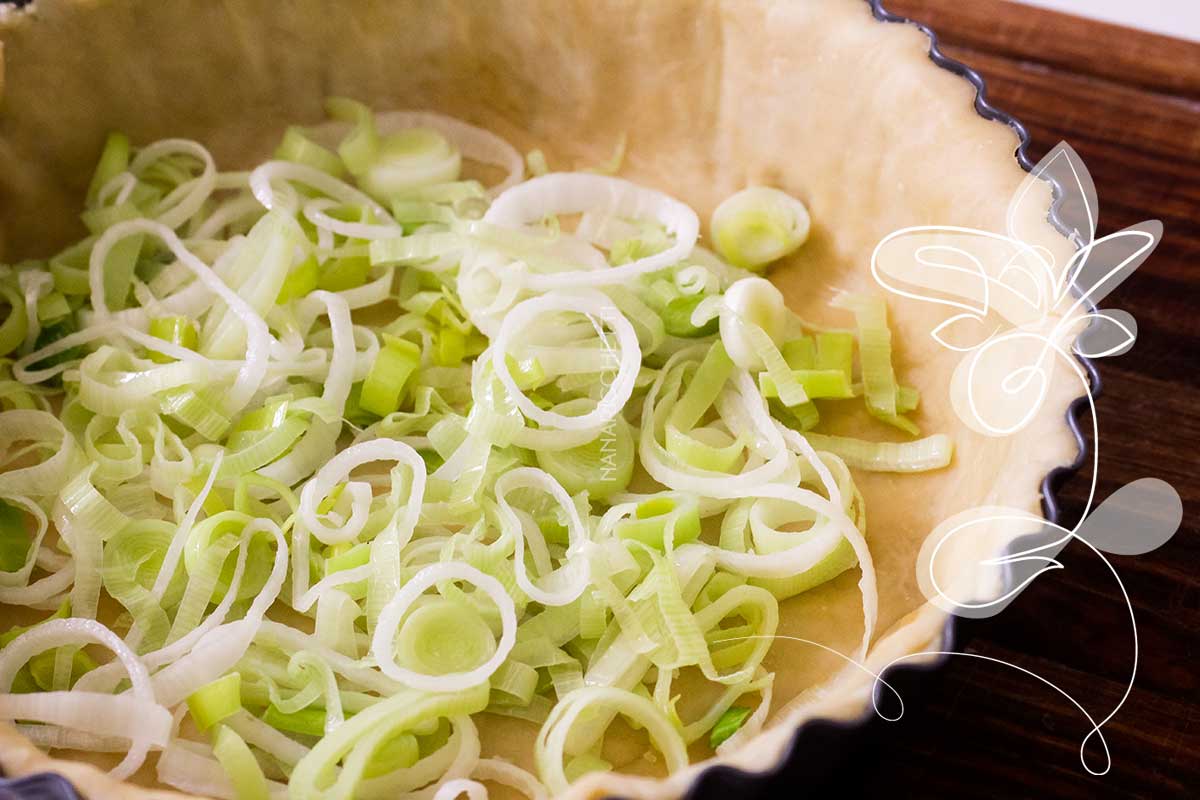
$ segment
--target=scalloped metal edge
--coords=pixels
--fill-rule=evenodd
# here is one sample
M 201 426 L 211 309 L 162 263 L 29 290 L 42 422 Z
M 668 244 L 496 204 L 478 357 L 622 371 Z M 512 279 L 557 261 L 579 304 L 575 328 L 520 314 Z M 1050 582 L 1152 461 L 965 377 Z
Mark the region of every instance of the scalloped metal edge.
M 14 779 L 0 779 L 0 800 L 81 800 L 74 787 L 66 777 L 60 774 L 51 772 L 43 772 Z
M 744 798 L 760 796 L 771 782 L 786 777 L 797 779 L 805 772 L 804 760 L 812 764 L 803 781 L 829 779 L 838 762 L 838 750 L 844 750 L 881 719 L 870 709 L 865 709 L 861 716 L 851 720 L 811 719 L 798 727 L 786 752 L 772 768 L 757 772 L 719 764 L 700 771 L 685 794 L 683 800 L 705 800 L 718 797 L 722 791 L 736 791 Z M 936 33 L 924 24 L 886 10 L 883 0 L 866 0 L 875 18 L 881 22 L 913 25 L 929 37 L 929 58 L 938 66 L 963 78 L 976 88 L 974 108 L 982 118 L 1003 123 L 1015 132 L 1020 141 L 1014 154 L 1021 167 L 1028 172 L 1036 165 L 1027 152 L 1031 138 L 1024 125 L 1012 115 L 997 108 L 988 101 L 986 82 L 976 70 L 942 52 Z M 1067 426 L 1076 440 L 1077 454 L 1071 463 L 1054 468 L 1041 481 L 1041 501 L 1044 517 L 1052 523 L 1059 523 L 1062 509 L 1055 492 L 1064 480 L 1082 469 L 1091 454 L 1090 442 L 1081 424 L 1081 418 L 1089 409 L 1088 395 L 1081 395 L 1069 405 L 1065 417 Z M 898 665 L 885 671 L 880 677 L 895 687 L 914 687 L 926 683 L 945 666 L 950 657 L 943 655 L 923 663 Z M 1100 394 L 1102 386 L 1099 372 L 1091 359 L 1076 355 L 1089 379 L 1093 399 Z M 958 618 L 950 614 L 943 630 L 943 649 L 950 650 L 961 633 Z M 1069 233 L 1057 216 L 1056 202 L 1049 211 L 1049 221 L 1065 234 Z M 1021 537 L 1010 543 L 1009 552 L 1018 550 L 1026 537 Z M 1056 200 L 1062 194 L 1056 183 L 1053 188 Z

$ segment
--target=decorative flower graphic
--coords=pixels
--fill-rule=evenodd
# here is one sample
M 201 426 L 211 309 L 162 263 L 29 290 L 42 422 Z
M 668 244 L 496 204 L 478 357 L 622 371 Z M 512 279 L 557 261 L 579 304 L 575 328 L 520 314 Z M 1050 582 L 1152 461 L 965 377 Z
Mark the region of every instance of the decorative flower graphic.
M 882 239 L 872 255 L 872 276 L 888 291 L 910 300 L 941 305 L 955 311 L 929 333 L 941 345 L 966 354 L 953 388 L 956 411 L 973 430 L 996 437 L 1014 434 L 1034 419 L 1058 366 L 1073 368 L 1087 391 L 1087 378 L 1069 352 L 1095 359 L 1126 353 L 1137 337 L 1134 317 L 1120 309 L 1098 310 L 1097 305 L 1146 260 L 1162 236 L 1162 223 L 1148 220 L 1096 240 L 1097 204 L 1094 186 L 1079 156 L 1065 143 L 1058 144 L 1027 177 L 1009 205 L 1005 234 L 954 226 L 920 226 L 901 229 Z M 1050 187 L 1058 190 L 1051 217 L 1076 249 L 1058 264 L 1054 252 L 1042 243 L 1044 224 L 1032 225 Z
M 1021 509 L 992 506 L 968 509 L 939 524 L 926 540 L 917 565 L 919 585 L 930 601 L 955 615 L 978 618 L 996 615 L 1042 573 L 1064 568 L 1055 556 L 1074 538 L 1084 543 L 1111 571 L 1129 608 L 1134 660 L 1124 696 L 1106 716 L 1096 721 L 1080 702 L 1046 679 L 1010 663 L 1059 692 L 1081 711 L 1092 727 L 1080 746 L 1080 759 L 1089 773 L 1105 774 L 1112 765 L 1101 728 L 1121 709 L 1136 677 L 1138 652 L 1136 621 L 1119 574 L 1104 554 L 1136 555 L 1152 551 L 1170 539 L 1182 521 L 1182 502 L 1172 486 L 1158 479 L 1141 478 L 1117 490 L 1094 509 L 1099 453 L 1098 425 L 1087 373 L 1075 356 L 1101 358 L 1125 354 L 1136 341 L 1137 323 L 1126 311 L 1097 306 L 1151 254 L 1163 234 L 1160 221 L 1146 221 L 1096 239 L 1098 208 L 1095 187 L 1086 168 L 1071 146 L 1060 142 L 1028 175 L 1009 205 L 1004 234 L 963 227 L 923 226 L 900 229 L 881 240 L 872 256 L 872 274 L 882 287 L 901 298 L 945 307 L 952 313 L 929 332 L 937 343 L 964 354 L 949 388 L 956 413 L 974 432 L 993 437 L 1011 436 L 1035 419 L 1059 370 L 1068 370 L 1081 383 L 1092 413 L 1093 467 L 1087 502 L 1078 525 L 1069 530 Z M 1069 240 L 1047 239 L 1045 220 L 1036 210 L 1045 208 L 1053 191 L 1050 220 Z M 1086 753 L 1094 737 L 1103 752 L 1103 765 L 1093 768 Z

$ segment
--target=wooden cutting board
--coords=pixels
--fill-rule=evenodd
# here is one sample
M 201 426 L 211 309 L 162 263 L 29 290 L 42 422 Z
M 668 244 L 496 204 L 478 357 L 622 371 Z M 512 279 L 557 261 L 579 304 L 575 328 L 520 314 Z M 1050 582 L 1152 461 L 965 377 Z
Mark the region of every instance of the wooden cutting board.
M 835 787 L 846 796 L 997 797 L 1200 797 L 1200 248 L 1200 45 L 997 0 L 883 0 L 889 11 L 923 22 L 936 31 L 946 53 L 983 73 L 990 103 L 1022 120 L 1032 134 L 1031 156 L 1035 161 L 1061 139 L 1077 149 L 1094 178 L 1099 197 L 1101 235 L 1145 219 L 1161 219 L 1166 227 L 1162 243 L 1142 268 L 1103 303 L 1132 312 L 1138 323 L 1138 342 L 1129 355 L 1101 362 L 1099 500 L 1134 478 L 1154 475 L 1171 483 L 1184 499 L 1184 526 L 1164 549 L 1141 557 L 1113 557 L 1135 609 L 1141 650 L 1135 686 L 1126 703 L 1104 730 L 1113 759 L 1110 774 L 1094 778 L 1080 764 L 1078 750 L 1091 725 L 1061 694 L 1014 669 L 969 658 L 955 659 L 932 700 L 910 709 Z M 1041 675 L 1078 699 L 1094 718 L 1103 719 L 1122 698 L 1133 664 L 1133 639 L 1118 585 L 1097 557 L 1078 543 L 1059 556 L 1066 569 L 1041 578 L 997 619 L 969 624 L 966 651 L 1019 664 Z M 1061 490 L 1066 526 L 1076 523 L 1084 506 L 1090 476 L 1080 473 Z

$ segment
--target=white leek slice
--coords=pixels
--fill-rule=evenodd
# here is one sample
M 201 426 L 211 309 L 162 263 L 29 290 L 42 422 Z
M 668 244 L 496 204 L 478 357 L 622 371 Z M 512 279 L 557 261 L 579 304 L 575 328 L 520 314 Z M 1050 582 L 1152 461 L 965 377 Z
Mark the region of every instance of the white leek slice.
M 666 250 L 619 267 L 601 270 L 575 271 L 530 275 L 528 281 L 530 287 L 540 291 L 587 286 L 615 285 L 678 263 L 690 253 L 698 237 L 700 222 L 691 208 L 664 194 L 618 178 L 585 173 L 552 173 L 519 184 L 498 196 L 483 218 L 487 222 L 516 229 L 550 215 L 582 213 L 601 205 L 612 214 L 627 217 L 647 217 L 660 223 L 676 241 Z
M 634 328 L 607 297 L 593 290 L 576 293 L 555 292 L 522 302 L 509 311 L 493 344 L 493 370 L 524 414 L 541 425 L 562 430 L 580 430 L 602 424 L 620 412 L 631 396 L 641 361 L 641 353 Z M 617 374 L 593 410 L 578 416 L 568 416 L 542 410 L 520 390 L 505 359 L 519 335 L 523 334 L 537 317 L 554 312 L 575 312 L 610 326 L 615 334 L 620 354 Z
M 382 672 L 390 678 L 406 686 L 431 692 L 449 692 L 462 691 L 485 682 L 507 657 L 515 643 L 517 622 L 512 600 L 501 584 L 495 579 L 464 563 L 448 562 L 429 566 L 420 571 L 401 588 L 382 610 L 372 641 L 372 652 Z M 395 660 L 393 640 L 406 613 L 422 593 L 439 582 L 457 580 L 469 582 L 490 598 L 500 612 L 502 631 L 500 640 L 491 656 L 483 663 L 472 669 L 444 675 L 430 675 L 419 673 L 401 666 Z
M 862 659 L 876 629 L 877 595 L 861 495 L 851 469 L 907 471 L 945 466 L 953 452 L 945 436 L 895 445 L 796 432 L 818 424 L 817 405 L 858 393 L 876 418 L 911 431 L 917 393 L 896 379 L 882 299 L 841 298 L 858 315 L 858 331 L 810 336 L 772 285 L 747 273 L 795 249 L 807 233 L 807 213 L 797 200 L 758 188 L 730 198 L 713 217 L 714 240 L 724 259 L 697 245 L 700 221 L 690 207 L 657 190 L 595 173 L 543 174 L 525 183 L 522 156 L 499 136 L 431 111 L 375 113 L 359 102 L 335 97 L 326 105 L 334 121 L 286 134 L 276 158 L 245 171 L 221 172 L 200 144 L 172 139 L 134 150 L 124 135 L 109 136 L 82 215 L 90 236 L 43 262 L 0 267 L 0 294 L 11 309 L 0 328 L 0 461 L 0 602 L 55 613 L 40 623 L 0 635 L 0 713 L 41 746 L 124 754 L 117 774 L 128 775 L 158 748 L 158 781 L 199 795 L 264 800 L 482 800 L 489 781 L 541 800 L 588 772 L 613 768 L 600 754 L 605 731 L 618 714 L 647 729 L 671 773 L 686 767 L 688 745 L 706 738 L 724 754 L 760 731 L 770 710 L 774 675 L 763 668 L 778 625 L 779 602 L 858 565 L 863 611 Z M 485 711 L 539 724 L 535 775 L 486 754 L 472 715 Z M 707 704 L 683 721 L 673 705 L 685 670 L 711 685 Z M 463 161 L 498 168 L 504 175 L 488 190 Z M 112 599 L 124 640 L 93 620 Z M 180 726 L 189 713 L 212 736 L 211 747 Z M 98 642 L 118 656 L 97 666 L 83 648 Z M 851 374 L 855 342 L 862 360 L 861 384 Z
M 61 619 L 44 623 L 20 635 L 0 651 L 0 690 L 9 691 L 18 669 L 32 656 L 47 649 L 72 644 L 98 643 L 115 653 L 131 684 L 131 694 L 114 696 L 80 692 L 58 692 L 24 695 L 0 694 L 0 719 L 48 722 L 100 735 L 113 735 L 130 740 L 129 750 L 125 757 L 110 773 L 119 780 L 129 777 L 143 764 L 151 746 L 165 746 L 171 727 L 171 716 L 155 697 L 146 668 L 137 656 L 109 629 L 97 622 L 86 619 Z
M 590 564 L 586 548 L 587 532 L 570 497 L 559 483 L 544 471 L 530 468 L 523 468 L 508 472 L 496 482 L 495 489 L 497 503 L 506 522 L 506 534 L 512 537 L 514 544 L 514 567 L 517 585 L 533 600 L 547 606 L 561 606 L 575 601 L 588 585 L 590 578 Z M 535 524 L 529 531 L 515 515 L 506 497 L 510 492 L 521 488 L 542 490 L 550 495 L 565 514 L 568 533 L 567 564 L 554 573 L 542 576 L 543 582 L 552 588 L 540 587 L 530 580 L 526 571 L 524 555 L 527 535 L 538 541 L 543 535 Z M 544 549 L 544 542 L 538 543 Z
M 747 188 L 728 197 L 713 212 L 710 226 L 717 250 L 725 259 L 736 266 L 748 269 L 758 270 L 798 249 L 807 239 L 811 223 L 808 211 L 801 201 L 778 189 L 760 186 Z
M 748 326 L 756 326 L 776 345 L 780 344 L 785 328 L 787 311 L 782 295 L 774 285 L 762 278 L 745 278 L 734 283 L 725 293 L 723 309 L 720 318 L 720 328 L 722 341 L 731 359 L 740 367 L 751 370 L 760 370 L 764 368 L 763 361 L 747 331 Z

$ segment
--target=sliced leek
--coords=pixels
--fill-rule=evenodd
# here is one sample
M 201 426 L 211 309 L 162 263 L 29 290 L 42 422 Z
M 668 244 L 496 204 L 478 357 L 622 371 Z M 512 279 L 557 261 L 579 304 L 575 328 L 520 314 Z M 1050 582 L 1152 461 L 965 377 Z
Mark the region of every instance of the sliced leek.
M 947 466 L 953 443 L 943 433 L 900 444 L 808 433 L 831 402 L 856 407 L 908 431 L 920 397 L 897 379 L 885 305 L 876 297 L 844 297 L 858 333 L 809 330 L 770 282 L 748 274 L 796 250 L 808 234 L 809 216 L 800 201 L 761 186 L 734 194 L 712 217 L 717 255 L 698 246 L 699 217 L 673 197 L 605 173 L 551 173 L 540 150 L 526 159 L 497 135 L 433 112 L 376 112 L 351 98 L 331 98 L 325 124 L 287 128 L 273 158 L 246 172 L 221 172 L 202 144 L 177 138 L 139 147 L 119 133 L 105 142 L 81 218 L 91 235 L 45 261 L 0 266 L 0 604 L 26 607 L 39 622 L 0 633 L 0 714 L 44 746 L 125 753 L 112 773 L 127 778 L 155 751 L 159 781 L 189 792 L 258 800 L 287 792 L 293 800 L 481 797 L 489 780 L 539 799 L 590 772 L 614 768 L 600 753 L 608 726 L 619 714 L 646 730 L 669 773 L 687 766 L 689 745 L 727 751 L 763 728 L 775 677 L 763 665 L 779 622 L 779 601 L 858 568 L 867 648 L 874 630 L 877 591 L 854 469 L 910 472 Z M 536 776 L 485 752 L 476 724 L 482 711 L 537 723 Z M 713 686 L 716 700 L 685 722 L 673 704 L 684 669 Z M 478 178 L 480 166 L 502 175 L 491 185 Z

